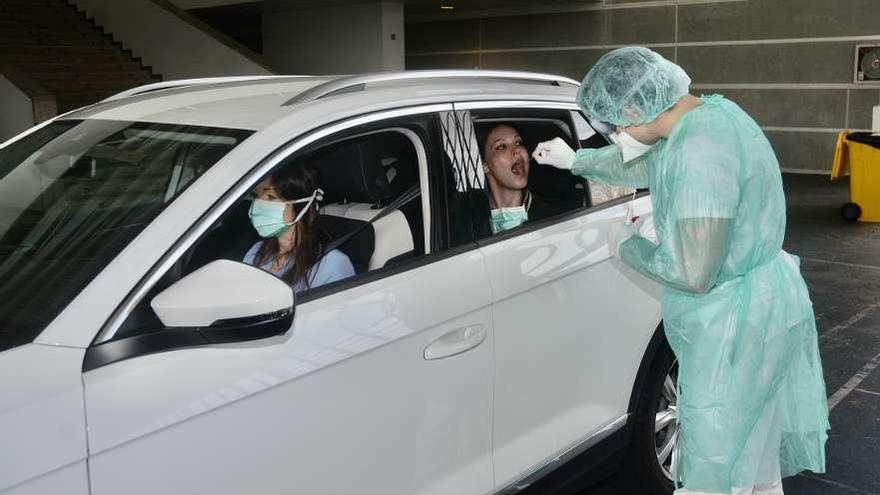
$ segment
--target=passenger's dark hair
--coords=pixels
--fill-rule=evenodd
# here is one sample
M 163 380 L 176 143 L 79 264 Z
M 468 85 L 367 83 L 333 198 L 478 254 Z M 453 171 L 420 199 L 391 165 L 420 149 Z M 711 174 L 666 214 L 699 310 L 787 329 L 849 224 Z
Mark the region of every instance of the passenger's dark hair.
M 292 266 L 281 278 L 293 286 L 302 279 L 306 288 L 310 288 L 312 282 L 309 278 L 309 273 L 320 257 L 322 246 L 327 240 L 325 234 L 317 226 L 318 212 L 317 200 L 310 205 L 308 210 L 296 225 L 296 236 L 294 249 L 287 264 Z M 276 192 L 281 198 L 288 201 L 311 196 L 317 187 L 316 171 L 308 166 L 287 165 L 277 170 L 270 176 L 270 181 Z M 261 266 L 268 261 L 273 261 L 280 253 L 279 239 L 272 237 L 264 240 L 255 257 L 255 266 Z M 300 209 L 306 207 L 306 202 L 294 205 L 295 214 L 299 213 Z
M 479 154 L 484 162 L 486 158 L 485 149 L 489 133 L 498 125 L 478 124 L 475 123 L 475 137 L 477 141 Z

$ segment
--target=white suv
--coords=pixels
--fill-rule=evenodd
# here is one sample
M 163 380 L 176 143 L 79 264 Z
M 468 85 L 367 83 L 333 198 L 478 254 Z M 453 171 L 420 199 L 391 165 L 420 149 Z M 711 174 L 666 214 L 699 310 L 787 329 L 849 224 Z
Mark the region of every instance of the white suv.
M 550 167 L 532 165 L 528 189 L 553 204 L 557 213 L 495 235 L 487 232 L 486 189 L 478 137 L 489 126 L 504 122 L 517 128 L 528 146 L 559 135 L 576 147 L 606 144 L 574 104 L 577 81 L 550 75 L 506 72 L 436 71 L 349 77 L 276 77 L 177 81 L 138 88 L 35 127 L 0 148 L 0 494 L 23 494 L 482 494 L 572 490 L 585 468 L 625 453 L 628 477 L 645 493 L 671 492 L 669 467 L 676 442 L 674 363 L 662 335 L 657 287 L 608 256 L 607 227 L 630 209 L 644 218 L 651 214 L 647 193 L 606 189 Z M 354 276 L 296 294 L 282 280 L 240 261 L 257 238 L 248 218 L 249 192 L 274 169 L 307 163 L 317 168 L 325 194 L 319 220 L 355 267 Z

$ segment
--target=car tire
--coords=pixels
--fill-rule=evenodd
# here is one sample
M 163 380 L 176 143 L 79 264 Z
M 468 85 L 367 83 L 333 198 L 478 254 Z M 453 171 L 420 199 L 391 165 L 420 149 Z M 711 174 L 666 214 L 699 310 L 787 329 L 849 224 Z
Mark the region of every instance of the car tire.
M 622 464 L 619 475 L 621 483 L 633 494 L 656 495 L 671 495 L 674 490 L 671 465 L 679 456 L 678 449 L 679 427 L 676 414 L 677 398 L 677 378 L 678 366 L 674 355 L 664 338 L 654 358 L 639 395 L 639 401 L 634 412 L 629 448 Z
M 857 203 L 849 202 L 844 204 L 841 208 L 841 215 L 845 220 L 850 222 L 854 222 L 860 218 L 862 212 L 860 207 Z

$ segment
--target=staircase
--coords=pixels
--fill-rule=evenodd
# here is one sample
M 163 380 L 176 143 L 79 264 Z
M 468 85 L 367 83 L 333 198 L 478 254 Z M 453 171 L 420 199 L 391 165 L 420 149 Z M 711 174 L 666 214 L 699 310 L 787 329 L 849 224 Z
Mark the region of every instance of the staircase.
M 144 84 L 161 81 L 161 76 L 154 74 L 118 42 L 64 0 L 0 0 L 0 64 L 6 63 L 25 73 L 56 97 L 58 114 L 94 103 L 120 91 Z

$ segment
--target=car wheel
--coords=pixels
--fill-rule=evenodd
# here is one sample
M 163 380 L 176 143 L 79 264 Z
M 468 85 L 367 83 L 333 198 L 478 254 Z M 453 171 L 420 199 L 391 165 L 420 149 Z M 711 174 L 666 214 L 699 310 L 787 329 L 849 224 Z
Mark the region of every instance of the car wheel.
M 861 215 L 861 209 L 859 205 L 855 203 L 849 202 L 844 204 L 841 208 L 841 215 L 846 221 L 853 222 L 859 219 Z
M 635 412 L 630 446 L 620 473 L 621 479 L 630 489 L 632 493 L 651 495 L 671 495 L 674 489 L 673 474 L 673 466 L 680 460 L 680 429 L 677 417 L 677 385 L 678 367 L 677 362 L 668 344 L 664 341 L 655 357 L 640 394 L 640 399 Z

